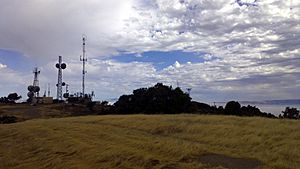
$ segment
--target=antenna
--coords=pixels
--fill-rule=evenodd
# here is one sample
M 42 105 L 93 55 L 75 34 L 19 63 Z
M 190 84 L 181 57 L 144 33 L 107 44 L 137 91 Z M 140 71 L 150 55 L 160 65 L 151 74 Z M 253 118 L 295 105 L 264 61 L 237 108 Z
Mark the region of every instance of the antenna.
M 39 97 L 39 93 L 40 89 L 39 84 L 38 76 L 40 73 L 40 69 L 39 71 L 38 67 L 35 67 L 33 71 L 34 75 L 33 85 L 29 85 L 27 89 L 28 89 L 29 93 L 28 91 L 27 95 L 29 98 L 29 102 L 33 102 L 32 101 L 34 97 Z
M 50 83 L 48 83 L 48 97 L 50 97 Z
M 68 87 L 69 89 L 69 84 L 66 84 L 66 93 L 69 93 Z
M 192 89 L 193 88 L 187 88 L 188 94 L 189 96 L 190 94 L 190 93 Z
M 68 97 L 69 99 L 69 84 L 64 85 L 66 86 L 66 91 L 63 95 L 63 97 L 67 99 Z
M 44 92 L 43 97 L 46 97 L 47 88 L 47 84 L 46 83 Z
M 58 70 L 58 83 L 56 84 L 57 88 L 57 98 L 58 100 L 62 100 L 63 99 L 62 94 L 62 87 L 65 86 L 65 82 L 62 82 L 62 70 L 66 68 L 66 64 L 64 63 L 62 63 L 62 56 L 59 56 L 59 59 L 57 65 L 56 63 L 56 67 Z
M 33 82 L 34 90 L 36 97 L 39 97 L 39 93 L 40 89 L 39 84 L 38 75 L 40 74 L 40 70 L 38 70 L 38 67 L 35 67 L 33 71 L 34 75 L 34 81 Z
M 83 53 L 81 57 L 80 55 L 80 62 L 81 60 L 83 64 L 82 75 L 82 94 L 84 97 L 85 93 L 85 75 L 87 72 L 85 69 L 85 65 L 87 60 L 86 55 L 86 39 L 87 39 L 86 35 L 83 35 L 82 38 L 83 43 L 82 46 Z

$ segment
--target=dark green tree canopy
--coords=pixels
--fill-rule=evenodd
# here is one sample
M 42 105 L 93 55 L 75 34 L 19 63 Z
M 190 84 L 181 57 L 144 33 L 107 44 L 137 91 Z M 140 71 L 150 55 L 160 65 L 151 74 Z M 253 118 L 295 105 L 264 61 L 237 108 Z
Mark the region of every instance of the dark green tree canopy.
M 166 86 L 161 83 L 157 83 L 155 86 L 147 88 L 142 88 L 134 90 L 132 95 L 122 95 L 114 105 L 116 109 L 116 113 L 121 114 L 143 113 L 148 114 L 154 114 L 171 113 L 169 114 L 177 113 L 181 113 L 187 110 L 188 107 L 191 102 L 191 99 L 188 94 L 183 92 L 180 88 L 173 89 L 172 86 Z
M 19 99 L 23 97 L 21 96 L 20 96 L 16 93 L 11 93 L 6 97 L 1 97 L 0 99 L 0 103 L 15 103 L 15 101 L 19 100 Z
M 8 98 L 9 101 L 15 101 L 20 99 L 21 98 L 23 97 L 21 96 L 20 96 L 16 93 L 10 93 L 7 98 Z
M 241 106 L 239 102 L 234 101 L 230 101 L 226 104 L 225 109 L 225 114 L 232 115 L 238 115 L 240 114 L 240 110 Z
M 294 108 L 286 107 L 285 111 L 282 111 L 283 115 L 283 118 L 295 119 L 299 119 L 300 117 L 299 109 L 298 111 L 297 108 Z

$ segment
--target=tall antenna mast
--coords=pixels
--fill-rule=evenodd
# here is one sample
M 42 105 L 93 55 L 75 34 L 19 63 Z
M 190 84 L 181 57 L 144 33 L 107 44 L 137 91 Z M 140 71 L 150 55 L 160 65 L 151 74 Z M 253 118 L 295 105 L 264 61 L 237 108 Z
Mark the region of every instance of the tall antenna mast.
M 83 64 L 82 77 L 82 94 L 84 98 L 85 92 L 85 75 L 87 72 L 85 69 L 85 65 L 87 60 L 86 55 L 86 39 L 87 39 L 86 35 L 83 35 L 82 38 L 83 42 L 82 47 L 83 53 L 81 57 L 80 55 L 80 62 L 81 60 Z
M 37 97 L 39 97 L 39 89 L 40 91 L 39 84 L 38 76 L 40 73 L 40 69 L 39 71 L 37 67 L 35 67 L 33 71 L 34 74 L 34 78 L 33 85 L 36 89 L 35 88 L 36 96 Z
M 57 98 L 58 100 L 62 100 L 63 99 L 62 92 L 62 86 L 65 86 L 65 82 L 62 81 L 62 70 L 66 68 L 66 64 L 64 63 L 62 63 L 62 56 L 59 56 L 59 59 L 57 65 L 56 63 L 56 67 L 58 70 L 58 83 L 56 84 L 57 88 Z
M 38 76 L 40 73 L 40 71 L 36 66 L 33 71 L 34 75 L 33 85 L 29 85 L 27 89 L 29 90 L 27 91 L 29 91 L 27 95 L 29 98 L 29 102 L 32 102 L 34 97 L 39 97 L 39 93 L 40 89 L 39 84 Z

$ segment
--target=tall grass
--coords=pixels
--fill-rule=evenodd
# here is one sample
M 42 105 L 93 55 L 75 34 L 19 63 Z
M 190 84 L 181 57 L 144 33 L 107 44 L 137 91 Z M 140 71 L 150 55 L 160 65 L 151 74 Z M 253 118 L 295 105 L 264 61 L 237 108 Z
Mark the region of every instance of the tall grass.
M 176 168 L 180 169 L 189 168 L 214 168 L 200 162 L 196 159 L 205 153 L 213 153 L 242 158 L 253 158 L 262 161 L 264 169 L 295 169 L 300 168 L 300 121 L 249 117 L 219 116 L 193 115 L 131 115 L 127 116 L 93 116 L 40 120 L 32 120 L 14 124 L 0 126 L 0 168 L 115 168 Z

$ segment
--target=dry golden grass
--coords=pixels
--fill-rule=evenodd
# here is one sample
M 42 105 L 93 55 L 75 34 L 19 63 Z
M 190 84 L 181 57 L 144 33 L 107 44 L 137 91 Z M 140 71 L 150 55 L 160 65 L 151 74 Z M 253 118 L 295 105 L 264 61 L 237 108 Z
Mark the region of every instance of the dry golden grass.
M 29 120 L 24 122 L 0 126 L 0 168 L 6 169 L 11 168 L 27 169 L 34 168 L 84 168 L 101 168 L 106 169 L 117 168 L 124 169 L 128 168 L 183 169 L 223 168 L 221 167 L 213 167 L 203 164 L 197 158 L 206 153 L 212 153 L 221 154 L 233 157 L 258 159 L 264 164 L 261 169 L 300 169 L 300 121 L 259 118 L 251 118 L 227 116 L 183 115 L 129 115 L 127 116 L 92 116 L 50 119 Z
M 0 116 L 5 115 L 14 116 L 18 118 L 18 121 L 22 121 L 30 119 L 44 118 L 63 117 L 82 115 L 86 113 L 83 113 L 89 111 L 87 107 L 84 105 L 78 105 L 58 104 L 39 104 L 35 106 L 31 106 L 30 104 L 0 104 Z M 90 115 L 93 112 L 89 112 Z

